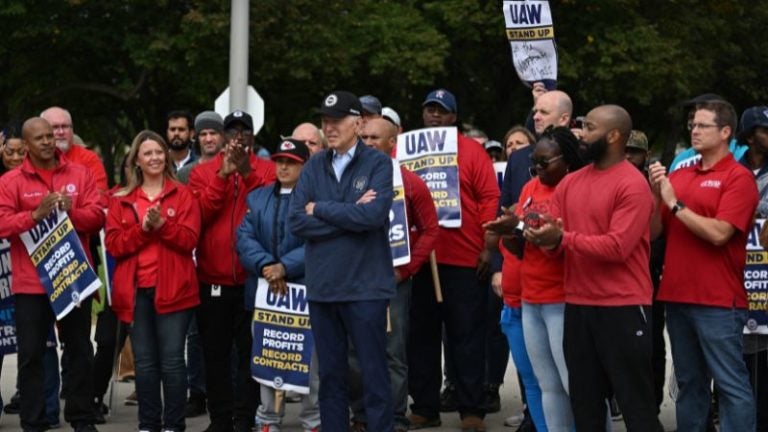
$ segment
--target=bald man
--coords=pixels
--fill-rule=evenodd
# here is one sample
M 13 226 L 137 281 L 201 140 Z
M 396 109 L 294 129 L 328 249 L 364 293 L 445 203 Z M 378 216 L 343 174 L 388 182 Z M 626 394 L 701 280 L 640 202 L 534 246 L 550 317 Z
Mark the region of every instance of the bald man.
M 308 146 L 311 155 L 315 154 L 327 147 L 323 135 L 318 127 L 311 123 L 302 123 L 296 127 L 292 133 L 291 138 L 302 141 Z
M 523 234 L 528 241 L 554 254 L 565 254 L 565 294 L 564 351 L 569 374 L 570 397 L 577 430 L 605 431 L 606 399 L 614 391 L 629 431 L 663 431 L 656 414 L 651 361 L 651 311 L 652 287 L 649 272 L 649 227 L 654 205 L 652 194 L 645 178 L 626 158 L 625 146 L 632 128 L 631 118 L 623 108 L 615 105 L 604 105 L 591 110 L 586 117 L 583 140 L 586 154 L 591 160 L 591 164 L 565 177 L 558 186 L 551 201 L 550 217 L 542 228 L 527 228 Z
M 15 296 L 19 373 L 19 387 L 21 399 L 20 422 L 24 431 L 44 431 L 50 425 L 45 416 L 45 403 L 43 358 L 50 329 L 55 318 L 44 287 L 19 235 L 35 226 L 57 208 L 68 212 L 71 221 L 82 243 L 87 245 L 87 236 L 96 233 L 103 226 L 105 217 L 99 193 L 91 175 L 85 167 L 67 161 L 56 148 L 54 131 L 49 123 L 40 117 L 25 121 L 23 128 L 23 141 L 28 150 L 27 157 L 19 168 L 4 174 L 0 196 L 0 238 L 10 238 L 13 282 L 12 289 Z M 62 376 L 65 400 L 65 420 L 71 424 L 75 431 L 94 431 L 93 388 L 93 349 L 90 339 L 91 317 L 91 297 L 88 297 L 58 322 L 59 336 L 64 350 L 63 356 L 72 367 Z
M 96 153 L 82 146 L 75 143 L 74 127 L 71 114 L 67 110 L 60 107 L 54 106 L 43 111 L 40 116 L 50 124 L 53 130 L 55 143 L 68 161 L 82 165 L 88 170 L 90 175 L 93 176 L 95 183 L 100 192 L 104 193 L 108 190 L 107 176 L 103 163 Z
M 536 100 L 533 110 L 533 117 L 535 133 L 539 135 L 549 126 L 568 126 L 570 122 L 572 111 L 572 103 L 570 98 L 564 91 L 555 90 L 541 94 Z

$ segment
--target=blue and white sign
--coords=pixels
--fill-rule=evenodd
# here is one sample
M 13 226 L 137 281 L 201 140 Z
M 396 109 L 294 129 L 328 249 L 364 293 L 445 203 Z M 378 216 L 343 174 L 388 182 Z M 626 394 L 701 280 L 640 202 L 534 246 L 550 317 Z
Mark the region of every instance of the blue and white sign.
M 759 233 L 766 219 L 757 219 L 748 237 L 747 246 L 747 261 L 745 269 L 744 282 L 747 295 L 749 315 L 744 331 L 745 334 L 768 334 L 768 253 L 759 243 Z
M 394 267 L 407 264 L 411 261 L 409 238 L 409 227 L 407 219 L 407 211 L 404 184 L 401 169 L 397 161 L 393 159 L 393 182 L 394 196 L 392 205 L 389 216 L 390 220 L 389 235 L 390 244 Z
M 557 81 L 557 54 L 554 29 L 549 2 L 538 0 L 514 0 L 512 1 L 503 1 L 503 12 L 505 19 L 507 37 L 510 43 L 513 63 L 520 79 L 530 86 L 537 81 Z
M 0 357 L 8 354 L 12 354 L 17 351 L 15 318 L 15 303 L 11 288 L 12 276 L 10 249 L 10 244 L 8 240 L 2 239 L 0 242 Z
M 84 249 L 66 212 L 56 210 L 31 229 L 21 234 L 20 237 L 26 248 L 34 265 L 36 266 L 41 283 L 46 291 L 55 316 L 59 320 L 65 317 L 75 306 L 79 306 L 80 302 L 92 294 L 101 286 L 101 282 L 89 263 Z
M 415 130 L 398 135 L 397 150 L 397 157 L 401 165 L 410 171 L 420 176 L 430 191 L 437 210 L 439 225 L 448 228 L 461 228 L 461 211 L 458 158 L 458 132 L 456 127 L 435 127 Z
M 257 289 L 252 327 L 253 342 L 252 348 L 251 372 L 254 379 L 260 383 L 280 390 L 293 391 L 303 394 L 309 394 L 309 372 L 314 343 L 310 325 L 306 286 L 288 283 L 288 291 L 285 295 L 279 296 L 273 293 L 265 279 L 260 278 Z

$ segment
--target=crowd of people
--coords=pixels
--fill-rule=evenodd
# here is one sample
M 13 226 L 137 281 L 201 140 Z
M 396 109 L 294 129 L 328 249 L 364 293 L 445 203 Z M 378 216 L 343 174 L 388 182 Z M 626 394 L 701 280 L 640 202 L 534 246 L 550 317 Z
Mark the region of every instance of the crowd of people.
M 0 185 L 0 238 L 10 239 L 18 353 L 17 405 L 22 430 L 36 432 L 59 426 L 59 390 L 64 401 L 64 419 L 78 432 L 96 431 L 110 413 L 104 401 L 115 360 L 129 333 L 134 357 L 139 432 L 184 432 L 185 418 L 208 413 L 208 432 L 279 431 L 285 412 L 274 388 L 256 382 L 251 375 L 253 305 L 259 289 L 286 296 L 289 283 L 306 285 L 314 347 L 309 368 L 309 395 L 299 395 L 301 428 L 306 431 L 388 432 L 440 427 L 442 412 L 458 411 L 462 431 L 485 432 L 485 414 L 500 411 L 500 393 L 511 352 L 525 404 L 525 414 L 506 420 L 520 431 L 607 431 L 619 411 L 630 432 L 664 431 L 659 416 L 666 374 L 665 323 L 675 365 L 677 430 L 739 432 L 768 430 L 768 335 L 743 335 L 749 307 L 744 281 L 748 239 L 757 219 L 768 217 L 768 106 L 750 107 L 739 118 L 733 106 L 718 95 L 702 95 L 684 104 L 692 151 L 681 153 L 669 169 L 651 159 L 647 136 L 634 128 L 630 113 L 618 105 L 600 105 L 575 119 L 569 94 L 536 82 L 530 116 L 497 141 L 474 129 L 463 131 L 456 97 L 446 89 L 432 90 L 422 102 L 422 128 L 458 126 L 456 158 L 461 227 L 443 226 L 426 181 L 397 163 L 397 141 L 404 128 L 398 113 L 374 96 L 335 90 L 319 104 L 320 128 L 310 121 L 299 125 L 278 143 L 272 154 L 254 144 L 254 123 L 249 113 L 237 109 L 223 118 L 213 111 L 168 113 L 165 135 L 144 129 L 134 137 L 111 190 L 100 157 L 77 142 L 71 113 L 57 106 L 3 130 Z M 110 302 L 98 316 L 93 351 L 90 296 L 58 322 L 20 235 L 56 211 L 66 211 L 92 264 L 99 265 L 95 239 L 103 228 L 105 250 L 115 259 Z M 411 259 L 407 264 L 393 265 L 390 241 L 391 208 L 398 193 L 404 196 Z M 402 177 L 402 192 L 392 184 Z M 55 341 L 62 342 L 60 363 Z

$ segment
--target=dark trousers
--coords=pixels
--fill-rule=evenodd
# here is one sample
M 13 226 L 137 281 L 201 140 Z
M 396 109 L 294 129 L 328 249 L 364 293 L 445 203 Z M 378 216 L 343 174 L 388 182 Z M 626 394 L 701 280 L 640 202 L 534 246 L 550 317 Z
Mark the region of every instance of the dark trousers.
M 204 356 L 208 407 L 211 423 L 217 428 L 232 428 L 233 421 L 238 424 L 253 425 L 258 403 L 258 384 L 251 378 L 250 367 L 251 350 L 252 346 L 251 323 L 252 312 L 244 308 L 244 286 L 221 286 L 219 297 L 211 297 L 211 284 L 201 283 L 201 304 L 196 315 Z M 233 390 L 232 352 L 233 343 L 236 347 L 237 359 L 236 381 Z
M 43 359 L 51 325 L 56 320 L 46 295 L 16 294 L 16 318 L 18 353 L 18 370 L 21 405 L 20 417 L 22 429 L 30 431 L 42 431 L 47 429 L 48 423 L 45 411 L 45 401 Z M 72 367 L 62 378 L 66 401 L 64 412 L 65 420 L 74 426 L 94 423 L 93 397 L 93 348 L 90 340 L 91 310 L 91 298 L 89 297 L 59 322 L 59 335 L 63 346 L 64 356 Z
M 94 398 L 102 402 L 109 385 L 109 382 L 113 374 L 114 366 L 117 357 L 125 342 L 127 334 L 126 326 L 119 322 L 111 307 L 105 305 L 103 311 L 98 314 L 94 339 L 97 345 L 94 361 Z
M 564 323 L 564 354 L 569 373 L 569 386 L 571 403 L 577 430 L 590 431 L 606 431 L 606 400 L 613 390 L 620 407 L 629 432 L 646 432 L 659 430 L 653 387 L 653 372 L 651 362 L 652 339 L 651 330 L 651 311 L 649 306 L 626 306 L 606 307 L 566 304 Z
M 652 307 L 652 362 L 653 374 L 654 396 L 657 408 L 657 414 L 660 413 L 664 397 L 664 387 L 666 372 L 666 343 L 664 338 L 665 318 L 665 307 L 664 303 L 654 301 Z
M 443 303 L 437 304 L 429 267 L 425 266 L 415 277 L 412 298 L 410 334 L 408 345 L 409 375 L 409 390 L 414 402 L 411 407 L 412 413 L 431 418 L 439 417 L 440 404 L 439 396 L 441 384 L 441 345 L 443 324 L 448 341 L 446 358 L 450 357 L 455 367 L 455 380 L 458 409 L 461 416 L 472 415 L 483 417 L 483 384 L 485 372 L 485 345 L 487 285 L 477 278 L 474 268 L 439 265 L 438 269 L 442 287 Z
M 763 350 L 758 352 L 744 355 L 744 359 L 748 370 L 757 408 L 757 427 L 756 432 L 768 432 L 768 350 Z M 767 336 L 759 336 L 765 344 Z
M 395 425 L 407 430 L 410 424 L 406 415 L 408 406 L 408 365 L 406 351 L 409 323 L 409 319 L 412 285 L 411 278 L 398 283 L 395 296 L 390 299 L 389 306 L 389 313 L 390 331 L 387 335 L 386 350 L 389 375 L 392 392 Z M 349 361 L 350 361 L 349 395 L 351 403 L 353 421 L 367 423 L 367 418 L 364 410 L 362 385 L 359 360 L 356 352 L 353 347 L 350 351 Z
M 366 301 L 334 302 L 309 302 L 310 320 L 318 359 L 320 380 L 319 399 L 322 429 L 328 431 L 347 431 L 349 427 L 349 405 L 347 381 L 349 372 L 348 362 L 349 346 L 348 341 L 351 340 L 357 354 L 362 375 L 363 389 L 363 402 L 367 423 L 367 430 L 373 432 L 390 432 L 394 429 L 392 396 L 387 362 L 386 309 L 389 300 L 370 300 Z

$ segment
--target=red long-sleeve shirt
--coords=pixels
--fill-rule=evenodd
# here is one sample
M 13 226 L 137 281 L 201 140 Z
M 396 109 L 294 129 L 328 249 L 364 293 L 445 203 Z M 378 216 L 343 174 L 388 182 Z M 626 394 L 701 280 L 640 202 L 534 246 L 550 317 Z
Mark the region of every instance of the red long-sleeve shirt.
M 565 177 L 558 185 L 551 202 L 551 211 L 554 218 L 561 217 L 564 223 L 564 233 L 560 248 L 565 254 L 565 299 L 567 303 L 584 305 L 607 306 L 651 305 L 652 289 L 649 271 L 649 251 L 650 221 L 654 206 L 651 191 L 643 175 L 627 161 L 623 161 L 607 169 L 601 171 L 590 165 Z
M 397 267 L 403 279 L 407 278 L 415 274 L 427 260 L 437 240 L 439 232 L 437 214 L 430 192 L 423 180 L 418 176 L 405 168 L 401 167 L 405 197 L 406 208 L 409 230 L 411 261 L 407 264 Z
M 439 236 L 435 246 L 437 263 L 465 267 L 475 267 L 480 253 L 484 247 L 484 232 L 481 224 L 496 219 L 496 208 L 500 193 L 494 169 L 484 149 L 475 141 L 458 133 L 458 156 L 461 209 L 461 228 L 439 228 Z

